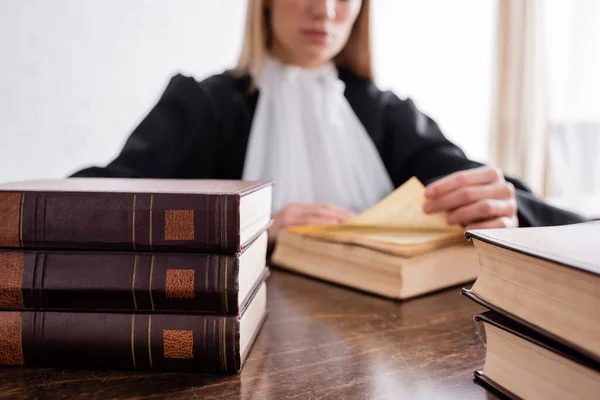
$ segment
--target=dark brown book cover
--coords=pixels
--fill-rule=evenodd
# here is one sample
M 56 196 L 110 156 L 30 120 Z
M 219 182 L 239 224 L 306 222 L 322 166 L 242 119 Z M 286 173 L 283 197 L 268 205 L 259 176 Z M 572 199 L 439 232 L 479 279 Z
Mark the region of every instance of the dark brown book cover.
M 576 224 L 559 226 L 500 229 L 470 230 L 464 233 L 468 240 L 474 238 L 493 245 L 568 267 L 578 269 L 596 275 L 600 275 L 600 221 L 594 221 Z
M 579 352 L 563 342 L 547 336 L 541 333 L 537 330 L 522 324 L 510 318 L 495 311 L 488 311 L 483 313 L 476 315 L 474 319 L 494 326 L 519 337 L 556 354 L 593 370 L 600 372 L 600 360 Z M 475 381 L 485 387 L 490 388 L 499 393 L 503 396 L 514 399 L 520 399 L 516 395 L 499 385 L 483 373 L 483 371 L 474 371 L 474 377 Z
M 500 321 L 510 321 L 515 326 L 520 327 L 528 333 L 531 338 L 545 338 L 541 341 L 546 341 L 550 343 L 556 344 L 555 348 L 568 349 L 568 353 L 576 355 L 578 360 L 591 360 L 592 364 L 596 365 L 600 365 L 600 358 L 592 353 L 578 346 L 571 343 L 567 340 L 544 330 L 494 305 L 483 299 L 469 289 L 463 288 L 461 291 L 462 294 L 473 301 L 487 308 L 497 316 L 496 319 Z M 485 313 L 475 317 L 478 318 Z
M 0 365 L 34 367 L 154 370 L 173 371 L 222 371 L 235 372 L 239 371 L 247 355 L 239 352 L 239 317 L 225 316 L 150 314 L 82 313 L 0 311 Z
M 165 253 L 62 251 L 18 251 L 0 250 L 0 309 L 71 311 L 167 312 L 239 315 L 240 305 L 250 299 L 238 299 L 239 285 L 240 254 L 226 255 L 199 253 Z M 259 285 L 267 272 L 266 268 L 254 285 Z M 246 268 L 254 267 L 246 264 Z
M 67 179 L 18 182 L 0 185 L 0 247 L 42 249 L 70 249 L 202 251 L 232 253 L 241 251 L 247 244 L 240 241 L 240 198 L 271 185 L 271 182 L 257 182 L 226 180 L 181 180 L 159 179 L 93 178 L 71 178 Z
M 240 351 L 240 321 L 247 308 L 238 316 L 174 314 L 93 313 L 75 312 L 23 311 L 0 311 L 0 365 L 9 366 L 109 369 L 159 370 L 166 371 L 212 371 L 237 372 L 241 369 L 264 322 L 266 315 L 264 311 L 245 351 Z M 258 288 L 252 294 L 253 299 L 258 292 Z

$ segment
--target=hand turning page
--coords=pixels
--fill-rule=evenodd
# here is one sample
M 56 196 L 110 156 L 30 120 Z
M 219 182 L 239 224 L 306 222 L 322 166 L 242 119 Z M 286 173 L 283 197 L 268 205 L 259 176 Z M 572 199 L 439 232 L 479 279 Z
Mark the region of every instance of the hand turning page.
M 299 226 L 290 228 L 291 231 L 304 235 L 345 243 L 353 243 L 381 250 L 385 250 L 400 255 L 405 255 L 421 253 L 445 245 L 464 240 L 463 229 L 459 226 L 453 226 L 446 223 L 446 213 L 428 215 L 421 210 L 425 200 L 424 187 L 418 179 L 413 177 L 377 204 L 345 224 L 333 225 Z
M 426 214 L 422 211 L 422 207 L 425 201 L 425 189 L 423 185 L 416 177 L 413 177 L 381 201 L 352 220 L 342 225 L 359 226 L 374 226 L 382 228 L 398 228 L 406 230 L 451 231 L 459 231 L 461 227 L 450 225 L 446 222 L 446 213 Z

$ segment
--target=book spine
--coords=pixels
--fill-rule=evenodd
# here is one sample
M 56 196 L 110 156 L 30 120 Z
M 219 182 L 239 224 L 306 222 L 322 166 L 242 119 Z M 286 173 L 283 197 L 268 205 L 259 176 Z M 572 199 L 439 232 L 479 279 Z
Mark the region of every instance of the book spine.
M 241 251 L 240 232 L 239 196 L 229 195 L 122 193 L 9 192 L 0 192 L 0 247 L 19 248 L 47 248 L 70 249 L 202 251 L 232 253 Z
M 62 252 L 58 251 L 5 251 L 0 251 L 0 309 L 71 310 L 166 312 L 187 312 L 238 315 L 238 295 L 239 257 L 222 255 L 191 253 Z
M 187 315 L 88 313 L 32 312 L 0 312 L 0 365 L 40 367 L 118 369 L 180 371 L 222 371 L 237 372 L 240 368 L 239 339 L 239 320 L 235 317 Z

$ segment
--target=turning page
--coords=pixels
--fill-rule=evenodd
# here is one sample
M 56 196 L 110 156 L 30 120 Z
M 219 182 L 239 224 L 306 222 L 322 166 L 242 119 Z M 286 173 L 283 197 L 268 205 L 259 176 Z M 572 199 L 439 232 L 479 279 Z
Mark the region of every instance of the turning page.
M 462 227 L 449 225 L 446 221 L 446 213 L 440 213 L 429 215 L 421 211 L 425 200 L 425 188 L 417 178 L 413 177 L 403 185 L 373 207 L 346 223 L 337 225 L 325 225 L 303 226 L 294 227 L 289 230 L 300 234 L 338 242 L 358 244 L 379 249 L 410 248 L 419 253 L 423 251 L 458 242 L 464 239 Z

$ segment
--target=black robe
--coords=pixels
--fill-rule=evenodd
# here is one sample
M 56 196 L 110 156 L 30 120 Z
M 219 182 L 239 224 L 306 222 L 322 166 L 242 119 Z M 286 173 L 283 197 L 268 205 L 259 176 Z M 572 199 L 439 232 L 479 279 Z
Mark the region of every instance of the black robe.
M 241 179 L 250 130 L 259 95 L 258 91 L 250 91 L 250 76 L 238 78 L 226 72 L 198 82 L 194 78 L 177 75 L 173 77 L 156 105 L 133 132 L 117 158 L 104 167 L 90 167 L 76 172 L 73 177 L 125 177 L 193 179 Z M 340 78 L 346 85 L 345 96 L 376 146 L 395 187 L 399 186 L 412 176 L 416 176 L 425 184 L 456 171 L 473 168 L 482 165 L 468 159 L 458 147 L 446 139 L 434 121 L 419 111 L 411 100 L 402 100 L 389 91 L 381 91 L 372 83 L 358 77 L 342 67 L 339 71 Z M 550 206 L 533 195 L 522 181 L 506 178 L 515 185 L 520 226 L 537 226 L 566 224 L 584 221 L 581 216 Z

